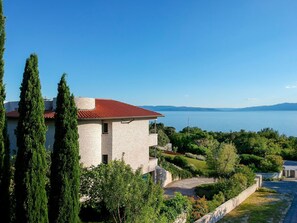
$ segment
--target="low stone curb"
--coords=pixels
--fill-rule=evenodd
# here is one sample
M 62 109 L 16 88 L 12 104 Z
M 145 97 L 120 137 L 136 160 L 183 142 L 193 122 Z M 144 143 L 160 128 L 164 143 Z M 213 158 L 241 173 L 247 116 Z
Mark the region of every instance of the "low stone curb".
M 240 193 L 238 196 L 227 201 L 218 207 L 212 212 L 206 215 L 194 222 L 195 223 L 214 223 L 218 221 L 224 217 L 224 216 L 235 208 L 240 204 L 258 189 L 261 185 L 262 180 L 260 176 L 257 176 L 256 181 L 256 183 Z

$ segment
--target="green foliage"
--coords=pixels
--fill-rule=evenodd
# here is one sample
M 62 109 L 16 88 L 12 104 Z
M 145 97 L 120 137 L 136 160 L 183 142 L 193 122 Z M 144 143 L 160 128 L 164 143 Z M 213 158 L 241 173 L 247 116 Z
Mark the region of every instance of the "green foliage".
M 226 176 L 231 174 L 234 170 L 235 166 L 238 162 L 238 155 L 237 155 L 235 146 L 232 144 L 223 143 L 218 146 L 211 149 L 207 156 L 207 163 L 210 168 L 214 170 L 216 175 L 219 176 Z
M 6 222 L 10 222 L 10 196 L 9 192 L 10 182 L 10 155 L 9 142 L 7 132 L 7 126 L 5 110 L 4 103 L 6 96 L 5 91 L 5 87 L 3 82 L 4 74 L 4 54 L 5 46 L 4 48 L 5 40 L 5 18 L 3 14 L 3 4 L 2 0 L 0 2 L 0 205 L 1 221 Z
M 187 166 L 188 164 L 187 160 L 182 156 L 175 156 L 172 161 L 174 164 L 178 166 L 183 168 Z
M 264 158 L 256 155 L 250 154 L 241 154 L 240 157 L 240 164 L 246 165 L 248 166 L 256 172 L 261 171 L 260 168 L 261 170 L 261 163 Z
M 196 195 L 202 198 L 203 197 L 204 197 L 208 200 L 212 200 L 215 194 L 216 194 L 220 192 L 218 187 L 217 187 L 215 183 L 213 184 L 203 184 L 196 187 L 195 190 Z
M 235 169 L 235 173 L 240 173 L 244 174 L 245 178 L 246 176 L 247 182 L 247 187 L 248 187 L 254 184 L 255 183 L 255 179 L 256 175 L 255 174 L 252 170 L 252 169 L 247 166 L 243 165 L 237 165 Z
M 225 202 L 225 198 L 224 194 L 220 191 L 219 193 L 214 195 L 212 200 L 208 201 L 208 205 L 209 209 L 210 212 L 214 211 L 216 208 Z
M 160 166 L 171 173 L 173 178 L 177 178 L 178 177 L 182 179 L 189 178 L 191 178 L 193 175 L 190 171 L 180 168 L 173 164 L 169 162 L 168 162 L 163 158 L 162 160 L 162 158 L 158 160 Z
M 191 204 L 188 198 L 180 193 L 175 193 L 175 196 L 172 198 L 164 201 L 163 205 L 161 209 L 161 215 L 165 216 L 167 220 L 167 222 L 172 222 L 176 219 L 178 215 L 185 212 L 189 213 L 191 209 Z
M 15 181 L 16 209 L 16 222 L 30 222 L 47 223 L 48 221 L 47 198 L 45 186 L 46 182 L 46 175 L 47 167 L 46 160 L 45 139 L 46 129 L 44 121 L 44 103 L 41 94 L 41 89 L 38 68 L 38 60 L 37 55 L 33 54 L 27 59 L 25 67 L 22 84 L 18 111 L 19 115 L 18 123 L 16 131 L 17 137 L 17 144 L 18 148 L 16 160 Z
M 163 146 L 167 145 L 170 141 L 168 137 L 164 132 L 164 131 L 160 129 L 159 131 L 158 129 L 158 144 L 159 146 Z
M 64 73 L 58 85 L 58 92 L 56 105 L 55 128 L 55 140 L 53 150 L 51 168 L 51 175 L 50 180 L 51 186 L 49 202 L 50 209 L 49 210 L 49 220 L 54 223 L 57 222 L 63 223 L 70 222 L 74 223 L 79 222 L 78 213 L 79 215 L 79 198 L 80 176 L 79 153 L 78 137 L 77 118 L 77 110 L 75 104 L 73 94 L 72 96 L 66 82 L 65 75 Z
M 92 207 L 96 209 L 103 209 L 103 207 L 112 215 L 114 222 L 141 222 L 158 222 L 159 215 L 163 200 L 163 192 L 159 185 L 155 185 L 149 178 L 146 182 L 142 177 L 140 170 L 133 171 L 130 166 L 125 165 L 123 161 L 113 161 L 108 164 L 102 164 L 89 170 L 84 170 L 81 179 L 81 195 L 87 199 L 84 203 L 84 205 Z
M 216 189 L 217 191 L 221 191 L 226 199 L 227 200 L 233 198 L 243 191 L 247 186 L 247 179 L 244 174 L 240 173 L 235 173 L 231 178 L 227 179 L 220 179 L 218 183 L 216 183 Z
M 260 168 L 263 172 L 280 172 L 282 169 L 283 164 L 283 160 L 281 156 L 275 155 L 268 155 L 261 161 Z

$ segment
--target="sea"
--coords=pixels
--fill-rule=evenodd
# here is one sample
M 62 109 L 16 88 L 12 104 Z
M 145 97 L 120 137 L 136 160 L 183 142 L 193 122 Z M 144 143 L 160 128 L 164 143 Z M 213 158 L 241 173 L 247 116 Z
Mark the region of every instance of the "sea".
M 177 132 L 188 126 L 193 127 L 198 127 L 204 130 L 210 131 L 214 131 L 231 132 L 243 130 L 250 131 L 259 131 L 264 128 L 272 128 L 280 133 L 289 136 L 293 136 L 297 137 L 297 111 L 164 111 L 160 112 L 165 117 L 160 117 L 157 122 L 161 122 L 168 126 L 176 127 Z

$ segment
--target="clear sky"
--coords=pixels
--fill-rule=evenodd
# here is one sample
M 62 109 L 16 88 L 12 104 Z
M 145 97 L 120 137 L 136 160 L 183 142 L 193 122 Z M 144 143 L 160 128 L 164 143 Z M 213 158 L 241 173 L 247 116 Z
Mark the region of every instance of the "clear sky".
M 26 58 L 33 52 L 39 56 L 39 68 L 43 95 L 48 98 L 55 97 L 58 82 L 63 72 L 68 74 L 67 80 L 73 93 L 77 96 L 104 98 L 110 98 L 137 105 L 178 105 L 208 107 L 240 107 L 288 102 L 297 102 L 297 0 L 141 0 L 53 0 L 49 1 L 37 0 L 4 0 L 4 11 L 6 19 L 5 81 L 8 100 L 18 100 L 20 87 Z

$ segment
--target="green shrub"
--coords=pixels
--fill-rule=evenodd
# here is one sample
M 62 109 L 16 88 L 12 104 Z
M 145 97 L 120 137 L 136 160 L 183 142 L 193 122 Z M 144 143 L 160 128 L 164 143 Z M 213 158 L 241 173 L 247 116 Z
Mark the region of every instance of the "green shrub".
M 191 208 L 191 204 L 188 198 L 180 193 L 175 193 L 175 195 L 173 198 L 166 200 L 163 202 L 163 206 L 161 208 L 161 215 L 165 216 L 167 218 L 168 222 L 173 222 L 177 217 L 179 215 L 182 213 L 186 212 L 190 212 Z
M 188 165 L 188 161 L 182 156 L 175 156 L 172 161 L 174 164 L 182 168 L 186 167 Z
M 248 166 L 254 170 L 254 171 L 258 171 L 259 167 L 260 169 L 261 163 L 264 158 L 256 155 L 250 154 L 241 154 L 240 157 L 240 164 L 242 164 Z
M 247 187 L 248 187 L 254 184 L 255 182 L 255 176 L 256 176 L 254 172 L 253 173 L 252 169 L 247 166 L 243 165 L 237 165 L 235 169 L 235 173 L 240 173 L 244 174 L 247 179 Z
M 197 196 L 201 198 L 201 197 L 205 197 L 208 200 L 212 200 L 215 194 L 219 193 L 220 191 L 220 187 L 217 186 L 217 183 L 213 183 L 215 184 L 206 184 L 200 185 L 195 188 L 195 192 Z
M 190 178 L 194 175 L 192 173 L 187 170 L 180 168 L 169 162 L 163 159 L 159 159 L 158 161 L 160 166 L 171 173 L 173 178 L 177 178 L 178 177 L 182 179 L 189 178 Z
M 247 179 L 244 174 L 240 173 L 235 173 L 231 178 L 227 179 L 222 179 L 217 183 L 215 185 L 217 191 L 221 191 L 224 195 L 226 199 L 227 200 L 228 200 L 235 197 L 244 190 L 247 186 Z
M 262 160 L 260 166 L 261 171 L 266 172 L 280 172 L 282 170 L 283 164 L 283 160 L 281 156 L 277 155 L 268 155 L 264 157 L 266 158 Z
M 225 202 L 225 198 L 224 194 L 220 191 L 219 193 L 214 195 L 212 200 L 208 201 L 208 205 L 210 213 L 211 212 L 215 210 L 215 209 L 223 203 Z

